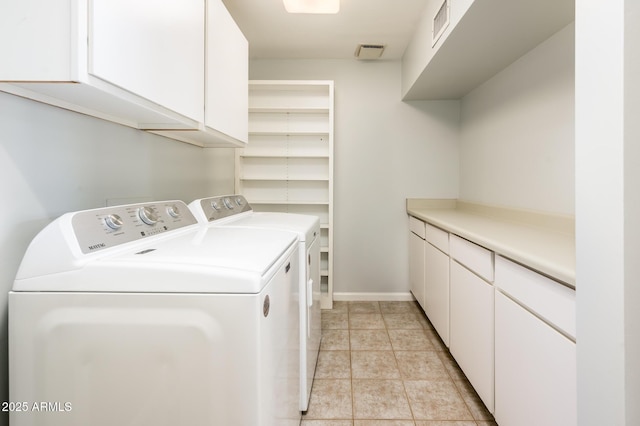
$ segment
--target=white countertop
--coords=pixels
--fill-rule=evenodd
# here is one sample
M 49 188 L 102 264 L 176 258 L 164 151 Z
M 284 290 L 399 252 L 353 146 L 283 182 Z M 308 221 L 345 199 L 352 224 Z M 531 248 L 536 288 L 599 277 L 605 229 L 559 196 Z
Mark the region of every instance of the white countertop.
M 572 217 L 486 206 L 453 200 L 407 199 L 408 214 L 449 232 L 457 235 L 484 247 L 498 254 L 575 288 L 575 245 L 574 222 Z

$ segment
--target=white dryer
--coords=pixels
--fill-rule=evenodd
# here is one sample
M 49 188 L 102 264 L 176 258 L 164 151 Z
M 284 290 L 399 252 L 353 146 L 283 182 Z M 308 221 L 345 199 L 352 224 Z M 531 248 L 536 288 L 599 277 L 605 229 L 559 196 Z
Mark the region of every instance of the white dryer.
M 21 406 L 9 414 L 12 426 L 122 425 L 167 426 L 183 425 L 196 426 L 298 425 L 299 366 L 298 247 L 296 233 L 263 229 L 203 228 L 181 200 L 112 207 L 65 214 L 51 223 L 30 243 L 9 296 L 9 398 Z
M 241 195 L 226 195 L 195 200 L 188 205 L 198 221 L 211 227 L 222 226 L 226 227 L 285 230 L 297 233 L 299 240 L 300 272 L 299 284 L 300 302 L 300 368 L 300 411 L 307 411 L 321 340 L 320 239 L 320 222 L 317 216 L 288 213 L 264 212 L 254 212 L 245 198 Z

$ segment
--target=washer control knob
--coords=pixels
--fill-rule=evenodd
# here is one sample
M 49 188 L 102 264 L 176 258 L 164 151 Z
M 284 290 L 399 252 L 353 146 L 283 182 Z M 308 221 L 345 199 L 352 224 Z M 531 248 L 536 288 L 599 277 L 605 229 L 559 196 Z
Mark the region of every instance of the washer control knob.
M 244 201 L 242 197 L 236 197 L 236 200 L 235 201 L 238 206 L 242 207 L 244 205 Z
M 217 211 L 221 209 L 221 206 L 218 200 L 215 200 L 211 202 L 211 207 L 215 210 Z
M 234 209 L 234 206 L 230 198 L 226 197 L 223 200 L 223 202 L 226 208 L 229 209 Z
M 122 219 L 119 215 L 115 214 L 109 214 L 104 220 L 105 224 L 112 230 L 116 230 L 120 229 L 123 225 L 123 223 Z
M 148 206 L 144 206 L 146 207 L 141 207 L 138 211 L 138 215 L 141 220 L 146 224 L 151 226 L 156 224 L 160 218 L 154 209 Z
M 169 215 L 174 218 L 178 218 L 180 215 L 180 210 L 177 205 L 173 204 L 175 205 L 168 206 L 166 210 Z

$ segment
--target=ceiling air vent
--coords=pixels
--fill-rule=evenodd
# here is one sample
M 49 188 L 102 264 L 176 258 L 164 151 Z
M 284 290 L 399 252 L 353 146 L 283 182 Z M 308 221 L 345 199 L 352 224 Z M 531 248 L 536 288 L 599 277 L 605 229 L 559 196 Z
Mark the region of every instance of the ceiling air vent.
M 436 44 L 446 28 L 448 27 L 450 19 L 450 11 L 449 0 L 444 0 L 442 4 L 435 15 L 433 19 L 432 40 L 432 47 Z
M 385 46 L 377 44 L 361 44 L 356 47 L 355 54 L 356 58 L 360 60 L 372 60 L 380 58 L 384 50 Z

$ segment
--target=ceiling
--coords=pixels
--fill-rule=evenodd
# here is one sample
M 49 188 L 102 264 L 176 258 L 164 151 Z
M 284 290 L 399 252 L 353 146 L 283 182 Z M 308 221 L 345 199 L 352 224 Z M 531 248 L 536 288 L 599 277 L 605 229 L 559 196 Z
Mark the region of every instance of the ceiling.
M 401 58 L 418 24 L 428 0 L 341 0 L 340 13 L 333 15 L 290 14 L 285 11 L 282 0 L 222 0 L 248 40 L 251 58 L 297 59 L 337 59 L 354 58 L 354 53 L 358 44 L 385 44 L 385 50 L 380 60 L 396 60 Z

